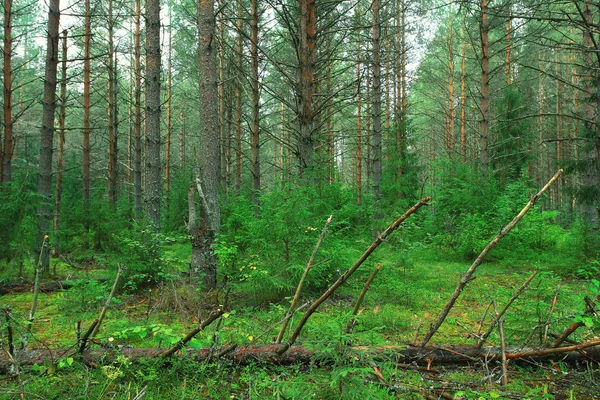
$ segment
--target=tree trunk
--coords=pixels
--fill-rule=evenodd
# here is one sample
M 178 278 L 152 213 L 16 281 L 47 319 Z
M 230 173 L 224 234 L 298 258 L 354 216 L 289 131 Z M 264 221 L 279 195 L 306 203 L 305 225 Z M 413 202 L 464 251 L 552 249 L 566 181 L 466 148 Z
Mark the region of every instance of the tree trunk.
M 299 78 L 298 109 L 299 136 L 298 145 L 299 171 L 301 174 L 313 166 L 315 149 L 314 124 L 314 114 L 313 95 L 315 91 L 314 78 L 316 59 L 316 7 L 315 0 L 300 0 L 299 5 L 299 47 L 298 51 L 299 59 Z
M 192 252 L 199 252 L 202 260 L 200 265 L 192 265 L 192 269 L 196 272 L 201 272 L 204 285 L 208 290 L 216 288 L 217 260 L 212 246 L 220 229 L 220 212 L 218 199 L 220 158 L 218 127 L 218 115 L 217 74 L 215 36 L 216 32 L 215 21 L 214 0 L 198 0 L 198 14 L 197 22 L 199 38 L 198 45 L 200 80 L 200 172 L 197 177 L 197 187 L 200 197 L 200 224 L 197 235 L 199 246 L 192 246 Z
M 487 177 L 489 164 L 488 140 L 489 130 L 489 41 L 488 36 L 489 32 L 488 13 L 488 0 L 480 0 L 480 23 L 481 61 L 481 77 L 480 122 L 480 165 L 482 174 Z
M 56 188 L 54 210 L 53 228 L 54 236 L 52 243 L 52 257 L 58 257 L 60 253 L 60 223 L 61 211 L 62 189 L 64 170 L 64 146 L 65 140 L 66 118 L 67 84 L 67 40 L 68 30 L 63 30 L 62 53 L 61 83 L 60 98 L 59 125 L 57 172 L 56 177 Z
M 242 44 L 243 15 L 242 0 L 237 0 L 237 19 L 236 23 L 237 33 L 237 39 L 236 43 L 237 55 L 236 63 L 237 71 L 236 90 L 235 92 L 236 102 L 235 145 L 235 175 L 234 190 L 236 195 L 240 194 L 242 179 L 242 90 L 243 68 L 243 42 Z
M 166 126 L 165 149 L 165 207 L 168 213 L 170 206 L 171 165 L 171 146 L 172 124 L 172 27 L 173 23 L 172 16 L 172 11 L 170 6 L 169 11 L 168 45 L 167 72 L 167 91 L 166 114 Z
M 448 28 L 449 32 L 448 37 L 448 77 L 449 81 L 448 98 L 448 111 L 446 133 L 446 149 L 447 153 L 450 158 L 454 158 L 454 143 L 455 139 L 454 136 L 455 118 L 454 103 L 455 99 L 454 86 L 454 62 L 453 29 L 452 18 L 450 18 Z
M 357 56 L 356 61 L 357 97 L 357 141 L 356 164 L 356 173 L 357 195 L 357 204 L 361 206 L 362 200 L 362 173 L 363 175 L 362 166 L 363 151 L 362 146 L 362 131 L 361 108 L 361 86 L 362 82 L 361 61 L 361 31 L 359 30 L 357 34 Z M 360 8 L 357 6 L 355 13 L 357 21 L 357 26 L 361 26 L 361 19 Z
M 113 0 L 108 0 L 108 48 L 107 61 L 108 83 L 108 129 L 109 133 L 108 152 L 108 198 L 110 209 L 114 212 L 116 208 L 117 196 L 117 142 L 115 110 L 116 110 L 115 79 L 115 72 L 114 37 L 113 4 Z
M 4 83 L 3 98 L 4 102 L 3 106 L 4 128 L 4 145 L 2 153 L 2 160 L 0 160 L 0 182 L 11 182 L 11 177 L 13 146 L 13 104 L 12 97 L 13 93 L 12 74 L 12 51 L 13 47 L 12 34 L 12 0 L 4 0 L 4 20 L 3 24 L 4 28 L 3 55 L 3 73 Z
M 251 164 L 252 188 L 252 200 L 255 206 L 255 215 L 258 215 L 259 200 L 261 187 L 260 164 L 260 159 L 259 114 L 260 110 L 259 97 L 259 80 L 258 39 L 258 25 L 259 21 L 258 6 L 258 0 L 251 0 L 251 7 L 252 17 L 251 22 L 251 50 L 250 54 L 251 58 L 252 111 L 251 130 Z
M 51 202 L 52 170 L 54 119 L 56 104 L 57 72 L 58 66 L 58 51 L 59 23 L 60 15 L 59 0 L 49 0 L 46 58 L 45 68 L 43 105 L 41 127 L 40 131 L 41 135 L 40 145 L 38 191 L 39 199 L 37 225 L 37 253 L 42 255 L 40 260 L 43 274 L 47 275 L 49 271 L 49 254 L 48 247 L 44 247 L 45 238 L 49 232 L 50 219 L 52 219 Z
M 160 0 L 146 0 L 146 58 L 145 81 L 145 93 L 146 107 L 145 120 L 147 153 L 146 160 L 145 211 L 156 232 L 160 232 L 160 209 L 162 184 L 161 179 L 161 140 L 160 133 L 161 129 L 160 75 L 161 63 L 160 44 Z
M 83 74 L 83 168 L 82 172 L 83 180 L 83 209 L 84 225 L 87 230 L 90 226 L 90 192 L 91 170 L 91 158 L 90 153 L 91 149 L 90 138 L 90 112 L 91 104 L 90 100 L 91 80 L 91 57 L 90 53 L 91 25 L 91 17 L 90 0 L 85 0 L 84 47 Z
M 376 238 L 382 227 L 380 225 L 382 217 L 381 206 L 381 200 L 382 156 L 382 139 L 381 116 L 381 72 L 380 49 L 380 0 L 373 0 L 372 5 L 373 20 L 372 37 L 373 92 L 372 107 L 373 140 L 372 163 L 372 185 L 374 206 L 373 211 L 373 226 L 372 237 Z
M 134 102 L 134 169 L 134 203 L 135 215 L 138 220 L 141 219 L 143 211 L 142 196 L 142 155 L 141 132 L 141 43 L 141 0 L 136 0 L 135 5 L 135 21 L 134 44 L 134 71 L 135 79 Z
M 467 161 L 467 152 L 466 129 L 466 42 L 463 38 L 461 49 L 461 97 L 460 102 L 461 106 L 461 110 L 460 141 L 460 151 L 461 159 L 463 163 Z

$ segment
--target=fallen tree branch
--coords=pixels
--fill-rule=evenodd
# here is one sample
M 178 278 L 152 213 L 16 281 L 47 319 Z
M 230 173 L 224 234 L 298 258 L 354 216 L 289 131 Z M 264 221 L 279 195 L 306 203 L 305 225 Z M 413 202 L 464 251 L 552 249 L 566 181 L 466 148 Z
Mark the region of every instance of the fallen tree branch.
M 482 263 L 485 257 L 496 245 L 500 240 L 509 233 L 543 194 L 562 173 L 563 169 L 560 169 L 537 194 L 534 195 L 514 219 L 499 232 L 488 244 L 461 278 L 456 288 L 445 306 L 424 337 L 420 344 L 422 347 L 426 346 L 442 324 L 467 284 L 472 280 L 472 276 L 476 270 Z
M 284 319 L 280 330 L 275 343 L 281 343 L 289 322 L 291 318 L 296 310 L 296 307 L 299 300 L 301 291 L 304 283 L 313 265 L 316 256 L 322 242 L 327 232 L 328 228 L 332 221 L 334 215 L 331 215 L 327 220 L 323 229 L 318 239 L 317 243 L 305 268 L 296 289 L 292 302 L 288 311 Z
M 379 360 L 392 360 L 398 365 L 409 364 L 413 366 L 452 365 L 466 365 L 481 361 L 501 360 L 501 348 L 493 347 L 480 349 L 475 346 L 462 346 L 440 348 L 409 346 L 389 346 L 375 347 L 357 346 L 345 348 L 348 353 L 362 359 Z M 195 350 L 189 350 L 185 353 L 173 353 L 174 357 L 183 358 L 201 362 L 216 358 L 215 354 L 223 353 L 221 359 L 245 366 L 252 362 L 261 362 L 279 365 L 310 364 L 324 365 L 335 362 L 334 355 L 328 358 L 322 353 L 315 357 L 319 352 L 312 347 L 292 346 L 283 354 L 276 354 L 282 345 L 272 344 L 260 346 L 238 346 L 233 349 L 231 344 L 225 346 L 211 357 L 211 346 Z M 559 361 L 573 363 L 584 360 L 600 361 L 600 340 L 576 346 L 572 346 L 555 349 L 535 349 L 512 353 L 507 347 L 506 358 L 514 363 L 521 359 L 525 362 L 534 361 L 540 362 Z M 164 349 L 148 348 L 133 348 L 111 349 L 101 348 L 87 351 L 81 357 L 81 361 L 91 366 L 108 365 L 119 356 L 124 356 L 133 361 L 152 358 L 163 358 Z M 21 366 L 40 365 L 46 361 L 59 359 L 71 353 L 72 349 L 28 349 L 16 350 L 12 361 L 7 352 L 0 352 L 0 373 L 7 373 L 16 360 Z
M 363 301 L 367 291 L 369 290 L 371 285 L 383 265 L 379 262 L 376 267 L 371 274 L 365 283 L 361 292 L 356 301 L 352 314 L 353 318 L 348 322 L 346 329 L 346 334 L 351 334 L 353 331 L 357 321 L 355 317 L 358 313 Z
M 112 300 L 116 292 L 120 278 L 125 268 L 122 264 L 119 264 L 117 273 L 110 293 L 101 311 L 99 318 L 96 320 L 97 322 L 91 333 L 90 337 L 91 339 L 95 338 L 95 337 L 98 332 L 101 325 Z
M 94 281 L 102 284 L 108 280 L 104 278 L 99 278 L 101 279 L 63 280 L 50 281 L 39 284 L 39 291 L 43 293 L 48 293 L 60 290 L 67 290 L 84 283 Z M 35 282 L 20 281 L 22 282 L 12 282 L 0 285 L 0 295 L 15 293 L 30 292 L 34 290 Z
M 502 318 L 508 309 L 512 304 L 526 288 L 532 280 L 536 275 L 538 271 L 534 271 L 524 283 L 513 295 L 500 312 L 495 316 L 494 320 L 491 325 L 485 333 L 479 339 L 478 346 L 482 347 L 485 342 L 492 332 L 495 326 L 498 322 L 500 318 Z
M 223 315 L 224 311 L 222 308 L 213 313 L 204 321 L 197 327 L 191 331 L 183 338 L 178 341 L 173 347 L 166 351 L 161 354 L 161 358 L 165 358 L 169 357 L 175 353 L 180 350 L 197 334 L 208 326 L 222 315 Z
M 278 354 L 283 354 L 287 349 L 293 345 L 307 321 L 320 305 L 342 285 L 364 262 L 386 238 L 390 235 L 411 215 L 431 200 L 429 196 L 422 199 L 408 210 L 382 233 L 378 237 L 355 263 L 355 264 L 339 277 L 337 281 L 330 286 L 321 297 L 314 302 L 309 308 L 288 340 L 286 344 L 282 345 L 278 351 Z

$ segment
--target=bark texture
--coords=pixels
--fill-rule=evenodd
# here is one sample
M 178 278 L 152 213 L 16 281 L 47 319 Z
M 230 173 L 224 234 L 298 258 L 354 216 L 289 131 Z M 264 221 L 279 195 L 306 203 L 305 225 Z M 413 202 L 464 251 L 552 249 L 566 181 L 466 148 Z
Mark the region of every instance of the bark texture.
M 52 218 L 52 204 L 51 200 L 52 180 L 53 141 L 54 131 L 54 120 L 56 105 L 56 94 L 57 84 L 59 23 L 60 15 L 59 0 L 50 0 L 48 10 L 47 48 L 46 53 L 43 103 L 39 160 L 38 194 L 39 198 L 37 221 L 37 251 L 41 256 L 42 273 L 49 274 L 49 254 L 48 247 L 44 247 L 45 239 L 49 232 L 50 222 Z
M 220 212 L 218 198 L 220 170 L 220 156 L 217 80 L 216 47 L 216 26 L 214 6 L 214 0 L 198 0 L 197 22 L 199 37 L 198 45 L 200 80 L 200 150 L 199 171 L 197 175 L 196 184 L 200 199 L 200 218 L 195 240 L 192 240 L 192 272 L 201 272 L 204 285 L 208 290 L 216 287 L 216 271 L 217 263 L 216 256 L 212 248 L 216 235 L 220 229 Z M 195 264 L 193 260 L 200 260 L 200 264 Z
M 145 211 L 156 232 L 160 232 L 160 209 L 162 184 L 161 179 L 161 155 L 160 120 L 161 112 L 160 89 L 160 71 L 161 65 L 160 42 L 160 0 L 146 0 L 146 51 L 145 92 L 146 106 L 145 124 L 146 132 L 146 176 L 144 198 Z

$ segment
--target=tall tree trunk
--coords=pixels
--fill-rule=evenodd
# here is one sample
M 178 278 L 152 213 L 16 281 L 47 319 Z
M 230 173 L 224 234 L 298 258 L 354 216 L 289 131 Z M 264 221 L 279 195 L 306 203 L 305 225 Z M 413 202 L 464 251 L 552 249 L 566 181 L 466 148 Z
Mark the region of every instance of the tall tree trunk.
M 218 121 L 217 74 L 215 36 L 215 21 L 214 0 L 198 0 L 198 11 L 197 22 L 199 38 L 198 45 L 200 80 L 200 171 L 197 181 L 200 198 L 200 224 L 196 234 L 196 241 L 192 240 L 192 261 L 196 260 L 195 256 L 199 255 L 200 265 L 195 264 L 191 265 L 193 272 L 202 272 L 203 285 L 208 289 L 216 288 L 217 260 L 212 246 L 220 229 L 220 212 L 218 199 L 220 155 L 218 129 Z
M 251 24 L 251 73 L 252 95 L 252 109 L 251 132 L 251 164 L 252 186 L 252 199 L 255 206 L 255 214 L 258 214 L 258 209 L 261 186 L 260 163 L 259 110 L 259 79 L 258 40 L 258 25 L 259 21 L 258 6 L 258 0 L 251 0 L 251 11 L 252 15 Z
M 358 30 L 357 35 L 356 79 L 357 81 L 357 136 L 356 169 L 357 199 L 357 204 L 362 205 L 362 174 L 363 176 L 362 165 L 363 152 L 362 145 L 362 130 L 361 107 L 361 86 L 362 82 L 361 61 L 361 30 Z M 361 13 L 360 8 L 358 5 L 355 12 L 355 16 L 357 20 L 357 26 L 361 26 Z
M 218 103 L 218 111 L 219 123 L 218 127 L 221 153 L 220 158 L 220 181 L 226 184 L 227 166 L 227 159 L 226 155 L 227 145 L 227 141 L 225 117 L 225 32 L 225 18 L 221 16 L 218 20 L 217 30 L 218 28 Z M 224 0 L 217 0 L 217 7 L 222 10 L 225 6 Z M 227 188 L 225 184 L 224 191 L 227 192 Z
M 582 202 L 582 210 L 584 219 L 592 228 L 597 228 L 600 218 L 599 197 L 598 193 L 600 189 L 598 179 L 598 171 L 596 165 L 598 156 L 600 129 L 598 125 L 600 117 L 600 101 L 597 97 L 600 93 L 600 75 L 595 69 L 600 63 L 600 57 L 597 53 L 598 49 L 595 46 L 595 41 L 592 35 L 596 28 L 593 15 L 592 6 L 589 1 L 585 1 L 584 12 L 585 25 L 583 29 L 583 43 L 585 48 L 584 61 L 586 68 L 584 75 L 584 98 L 583 105 L 584 109 L 586 145 L 583 156 L 584 166 L 582 183 L 585 190 L 588 194 Z M 594 55 L 598 60 L 596 64 L 594 60 Z
M 466 128 L 466 41 L 463 39 L 461 47 L 461 97 L 460 102 L 461 106 L 460 137 L 460 153 L 462 162 L 467 162 L 467 151 Z
M 54 119 L 56 104 L 57 73 L 58 65 L 58 51 L 59 23 L 60 15 L 59 0 L 49 0 L 46 57 L 45 68 L 43 105 L 40 135 L 41 133 L 39 160 L 39 168 L 38 191 L 39 198 L 37 226 L 37 253 L 42 255 L 41 260 L 42 272 L 47 275 L 49 271 L 49 254 L 48 247 L 44 246 L 45 238 L 49 233 L 50 220 L 52 219 L 51 200 L 53 144 L 54 124 Z
M 314 77 L 316 58 L 316 5 L 315 0 L 299 0 L 299 47 L 298 51 L 299 59 L 299 78 L 298 109 L 299 135 L 298 145 L 299 167 L 299 171 L 301 174 L 313 165 L 315 149 L 314 124 L 314 114 L 313 95 L 315 91 Z
M 162 165 L 161 158 L 160 115 L 161 117 L 160 82 L 161 56 L 160 51 L 160 0 L 146 0 L 146 44 L 145 97 L 146 102 L 145 127 L 147 149 L 146 166 L 145 208 L 146 215 L 152 223 L 156 232 L 160 232 L 160 221 L 161 191 L 162 187 L 161 176 Z
M 60 253 L 60 232 L 62 189 L 64 170 L 64 148 L 65 140 L 66 118 L 67 84 L 67 42 L 68 30 L 63 30 L 62 51 L 60 98 L 59 125 L 58 135 L 58 152 L 56 180 L 55 189 L 56 187 L 54 210 L 53 227 L 54 237 L 52 241 L 52 256 L 57 258 Z
M 455 99 L 454 80 L 454 62 L 453 29 L 452 18 L 450 18 L 448 27 L 449 31 L 448 40 L 448 69 L 449 87 L 448 96 L 448 118 L 446 130 L 447 130 L 446 137 L 446 149 L 449 157 L 454 158 L 454 148 L 455 136 L 454 132 L 455 124 L 455 118 L 454 103 Z
M 84 46 L 83 75 L 83 168 L 82 172 L 83 180 L 83 205 L 84 225 L 86 229 L 89 229 L 90 219 L 90 201 L 91 167 L 91 158 L 90 154 L 91 150 L 90 137 L 90 112 L 91 104 L 90 100 L 91 82 L 91 57 L 90 53 L 91 31 L 91 17 L 90 0 L 85 0 Z
M 109 133 L 108 154 L 108 199 L 110 208 L 114 211 L 116 209 L 117 195 L 117 136 L 115 128 L 116 123 L 115 112 L 116 106 L 115 85 L 114 27 L 113 14 L 113 0 L 108 0 L 108 48 L 107 61 L 108 83 L 108 129 Z
M 183 106 L 180 111 L 179 120 L 180 124 L 179 137 L 179 164 L 181 171 L 186 171 L 186 132 L 184 111 Z
M 165 149 L 165 207 L 168 212 L 170 206 L 170 196 L 171 174 L 171 146 L 172 124 L 172 25 L 173 23 L 171 6 L 169 9 L 168 47 L 167 70 L 167 91 L 166 114 L 166 126 Z
M 237 18 L 236 22 L 237 34 L 236 48 L 237 52 L 236 65 L 237 74 L 235 94 L 236 101 L 235 144 L 235 175 L 234 190 L 236 195 L 240 194 L 242 179 L 242 104 L 243 54 L 242 40 L 243 18 L 243 13 L 242 0 L 237 0 Z
M 12 50 L 13 46 L 12 35 L 12 0 L 4 0 L 4 18 L 3 65 L 3 73 L 4 83 L 3 98 L 4 102 L 3 106 L 4 128 L 4 145 L 2 153 L 2 160 L 0 160 L 0 182 L 11 182 L 13 147 L 13 104 L 12 97 L 13 93 L 12 76 Z
M 399 166 L 398 168 L 397 175 L 399 181 L 405 171 L 406 165 L 407 141 L 407 137 L 406 133 L 407 129 L 407 109 L 408 105 L 407 92 L 407 88 L 408 84 L 407 79 L 407 59 L 406 26 L 406 20 L 407 6 L 405 0 L 400 0 L 400 13 L 401 17 L 400 26 L 400 93 L 399 112 L 398 135 L 397 142 Z
M 134 169 L 134 203 L 135 215 L 138 220 L 142 217 L 143 210 L 142 195 L 142 167 L 141 118 L 141 35 L 141 0 L 136 0 L 135 5 L 135 21 L 134 44 L 134 71 L 135 79 L 134 102 Z
M 373 217 L 373 237 L 376 238 L 382 228 L 380 225 L 382 217 L 381 206 L 381 200 L 382 156 L 382 140 L 381 117 L 381 72 L 380 49 L 380 4 L 379 0 L 373 0 L 372 5 L 373 20 L 372 37 L 372 57 L 373 75 L 372 122 L 373 126 L 372 177 L 372 185 L 374 206 Z
M 481 77 L 480 122 L 480 165 L 482 174 L 487 177 L 489 164 L 489 152 L 488 148 L 489 132 L 489 41 L 488 4 L 488 0 L 480 0 L 480 23 L 481 61 Z

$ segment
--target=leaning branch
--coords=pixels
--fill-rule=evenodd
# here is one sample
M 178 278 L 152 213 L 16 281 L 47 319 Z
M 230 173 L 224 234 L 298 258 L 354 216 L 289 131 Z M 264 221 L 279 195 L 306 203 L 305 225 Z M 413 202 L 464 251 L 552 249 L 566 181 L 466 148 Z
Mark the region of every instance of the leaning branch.
M 222 308 L 213 313 L 204 321 L 197 327 L 191 331 L 183 338 L 176 343 L 173 347 L 166 351 L 161 354 L 162 359 L 163 358 L 171 357 L 170 356 L 180 350 L 193 338 L 201 331 L 203 330 L 222 315 L 223 315 L 224 311 Z
M 390 235 L 409 217 L 420 208 L 428 203 L 432 199 L 429 196 L 422 199 L 407 211 L 381 234 L 363 254 L 354 265 L 338 278 L 338 280 L 327 289 L 324 294 L 311 305 L 288 340 L 277 352 L 280 355 L 286 352 L 295 342 L 307 321 L 310 317 L 325 300 L 329 297 L 356 271 L 385 239 Z
M 305 268 L 297 287 L 296 291 L 289 309 L 285 317 L 281 328 L 275 343 L 281 343 L 283 336 L 288 325 L 289 321 L 293 315 L 296 309 L 297 303 L 300 297 L 301 290 L 310 270 L 313 266 L 314 260 L 322 242 L 327 232 L 329 226 L 332 220 L 333 216 L 331 215 L 327 220 L 323 229 L 318 239 L 317 243 Z
M 491 242 L 487 245 L 460 280 L 455 290 L 442 311 L 432 325 L 420 344 L 421 347 L 426 346 L 442 324 L 467 284 L 471 281 L 474 273 L 481 264 L 486 255 L 490 252 L 503 237 L 510 232 L 523 217 L 534 205 L 543 194 L 562 173 L 563 169 L 560 169 L 537 194 L 533 196 L 527 204 L 516 217 L 497 234 Z

